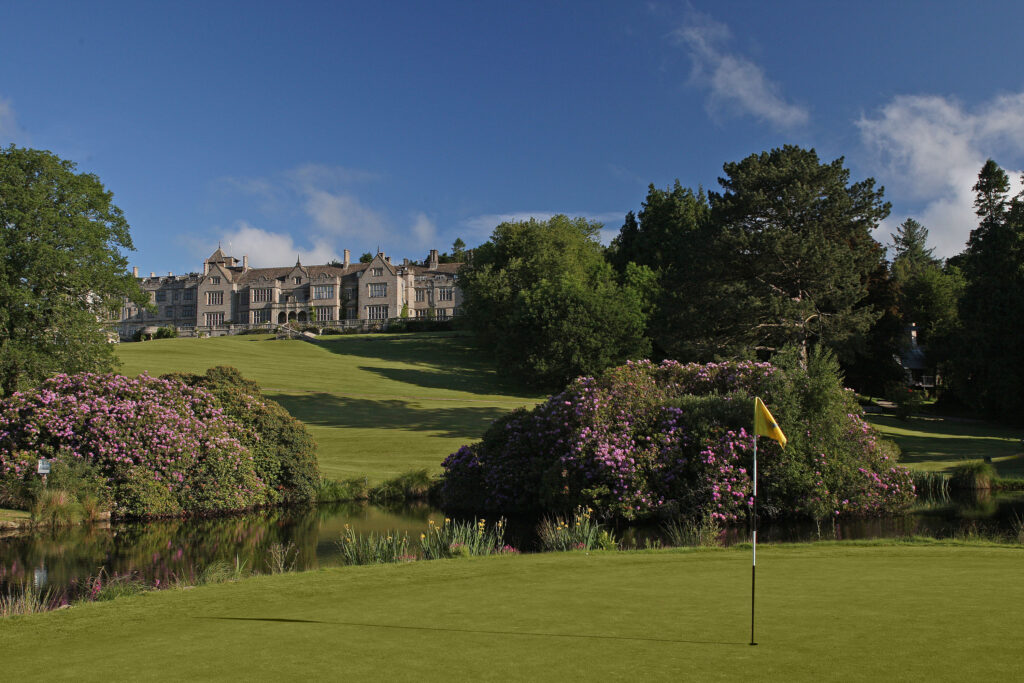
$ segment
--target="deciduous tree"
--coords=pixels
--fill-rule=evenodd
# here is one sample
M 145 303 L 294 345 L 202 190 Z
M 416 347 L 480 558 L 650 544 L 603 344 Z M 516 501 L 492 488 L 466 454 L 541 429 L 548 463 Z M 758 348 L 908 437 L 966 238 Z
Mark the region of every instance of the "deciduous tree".
M 141 307 L 149 302 L 128 271 L 123 251 L 133 249 L 128 222 L 96 175 L 75 172 L 76 165 L 45 151 L 10 147 L 0 150 L 0 366 L 0 393 L 7 394 L 34 384 L 55 372 L 99 371 L 110 369 L 116 360 L 102 322 L 116 314 L 126 297 Z
M 477 335 L 483 348 L 492 350 L 501 372 L 538 388 L 557 389 L 578 375 L 594 374 L 625 359 L 641 357 L 649 350 L 644 334 L 646 302 L 641 292 L 629 284 L 620 284 L 597 239 L 600 224 L 558 215 L 546 221 L 507 222 L 496 227 L 490 240 L 474 250 L 473 260 L 459 272 L 459 283 L 463 292 L 466 320 Z M 631 281 L 642 282 L 645 274 L 633 268 Z

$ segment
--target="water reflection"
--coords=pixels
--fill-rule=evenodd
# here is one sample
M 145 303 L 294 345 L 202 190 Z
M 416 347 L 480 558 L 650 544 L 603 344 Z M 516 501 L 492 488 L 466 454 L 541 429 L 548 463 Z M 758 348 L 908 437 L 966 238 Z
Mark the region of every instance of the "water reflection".
M 337 504 L 299 509 L 275 509 L 235 516 L 217 518 L 85 525 L 58 529 L 42 529 L 0 539 L 0 591 L 6 592 L 9 586 L 35 585 L 64 588 L 84 585 L 87 579 L 103 571 L 108 575 L 130 575 L 150 585 L 168 585 L 177 581 L 192 582 L 210 565 L 221 562 L 259 573 L 270 571 L 273 546 L 293 548 L 294 568 L 302 570 L 340 564 L 336 544 L 346 523 L 359 532 L 406 531 L 413 540 L 432 522 L 443 523 L 444 512 L 425 505 L 386 508 L 362 504 Z M 1024 518 L 1024 495 L 998 496 L 982 492 L 970 496 L 921 503 L 913 515 L 883 518 L 840 520 L 820 526 L 804 521 L 761 521 L 758 539 L 767 542 L 788 542 L 830 538 L 841 540 L 918 535 L 941 537 L 964 535 L 1007 536 Z M 658 524 L 617 528 L 616 534 L 627 548 L 666 543 Z M 535 520 L 509 520 L 508 543 L 525 550 L 533 549 Z M 728 544 L 746 542 L 749 537 L 745 527 L 727 529 L 724 540 Z
M 358 504 L 339 504 L 305 508 L 275 509 L 235 516 L 201 519 L 175 519 L 41 529 L 0 539 L 0 590 L 6 591 L 7 585 L 44 584 L 56 587 L 75 586 L 103 571 L 109 575 L 130 575 L 150 585 L 168 585 L 177 581 L 193 582 L 207 566 L 220 562 L 258 572 L 269 572 L 269 551 L 274 544 L 294 548 L 294 569 L 305 570 L 339 563 L 335 545 L 346 523 L 362 533 L 397 529 L 415 537 L 432 521 L 443 521 L 443 513 L 424 505 L 392 509 Z

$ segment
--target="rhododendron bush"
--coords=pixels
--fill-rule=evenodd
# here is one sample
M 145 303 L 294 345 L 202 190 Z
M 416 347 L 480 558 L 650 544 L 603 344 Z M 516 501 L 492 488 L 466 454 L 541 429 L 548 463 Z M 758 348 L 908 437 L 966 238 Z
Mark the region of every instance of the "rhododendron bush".
M 533 410 L 520 409 L 494 422 L 479 443 L 463 447 L 444 460 L 443 498 L 447 507 L 534 513 L 569 510 L 578 505 L 590 506 L 604 516 L 634 519 L 665 515 L 709 516 L 724 523 L 745 519 L 751 500 L 753 396 L 763 397 L 790 440 L 785 451 L 770 439 L 759 439 L 759 508 L 768 516 L 803 515 L 814 517 L 886 513 L 905 509 L 913 499 L 913 487 L 907 470 L 896 465 L 896 446 L 880 439 L 866 423 L 851 392 L 842 388 L 834 358 L 815 354 L 806 369 L 751 362 L 696 364 L 634 362 L 609 370 L 598 378 L 583 377 Z
M 134 379 L 114 374 L 84 374 L 54 376 L 35 390 L 16 393 L 0 402 L 0 489 L 10 497 L 34 481 L 37 459 L 43 457 L 55 459 L 51 467 L 91 472 L 102 481 L 113 514 L 120 516 L 168 515 L 235 510 L 279 502 L 289 497 L 281 482 L 267 476 L 268 469 L 246 444 L 258 443 L 263 436 L 246 422 L 229 417 L 217 397 L 200 387 L 192 387 L 178 379 L 158 379 L 143 375 Z

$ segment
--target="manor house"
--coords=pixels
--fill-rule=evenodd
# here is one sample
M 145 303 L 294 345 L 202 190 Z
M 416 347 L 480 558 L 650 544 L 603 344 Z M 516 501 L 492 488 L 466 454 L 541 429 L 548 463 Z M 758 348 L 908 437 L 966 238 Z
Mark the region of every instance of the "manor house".
M 202 273 L 138 278 L 137 267 L 133 272 L 157 311 L 153 313 L 126 302 L 117 329 L 122 338 L 129 338 L 142 328 L 173 327 L 185 337 L 204 333 L 212 336 L 236 333 L 252 327 L 272 327 L 290 322 L 327 327 L 358 327 L 368 329 L 386 326 L 388 320 L 398 318 L 447 319 L 460 314 L 462 295 L 456 284 L 456 275 L 461 263 L 438 263 L 438 250 L 432 250 L 423 265 L 405 260 L 401 265 L 395 264 L 381 251 L 368 263 L 350 263 L 350 250 L 344 250 L 344 261 L 339 264 L 304 266 L 299 260 L 291 267 L 249 268 L 247 255 L 240 261 L 218 248 L 204 263 Z

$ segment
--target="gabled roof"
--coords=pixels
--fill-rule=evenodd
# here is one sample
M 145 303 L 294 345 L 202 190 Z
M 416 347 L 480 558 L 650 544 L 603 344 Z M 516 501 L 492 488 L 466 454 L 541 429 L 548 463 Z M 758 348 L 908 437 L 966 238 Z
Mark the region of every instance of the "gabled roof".
M 275 280 L 288 278 L 296 269 L 292 267 L 252 268 L 243 274 L 239 274 L 236 281 L 242 284 L 257 284 L 261 282 L 265 283 Z M 325 265 L 303 266 L 302 270 L 304 274 L 311 279 L 317 279 L 322 275 L 326 275 L 331 278 L 349 276 L 366 269 L 369 264 L 355 263 L 346 268 L 337 266 Z
M 446 274 L 455 274 L 465 264 L 461 263 L 441 263 L 435 268 L 429 268 L 428 266 L 416 265 L 412 265 L 408 266 L 415 275 L 424 275 L 433 273 Z

